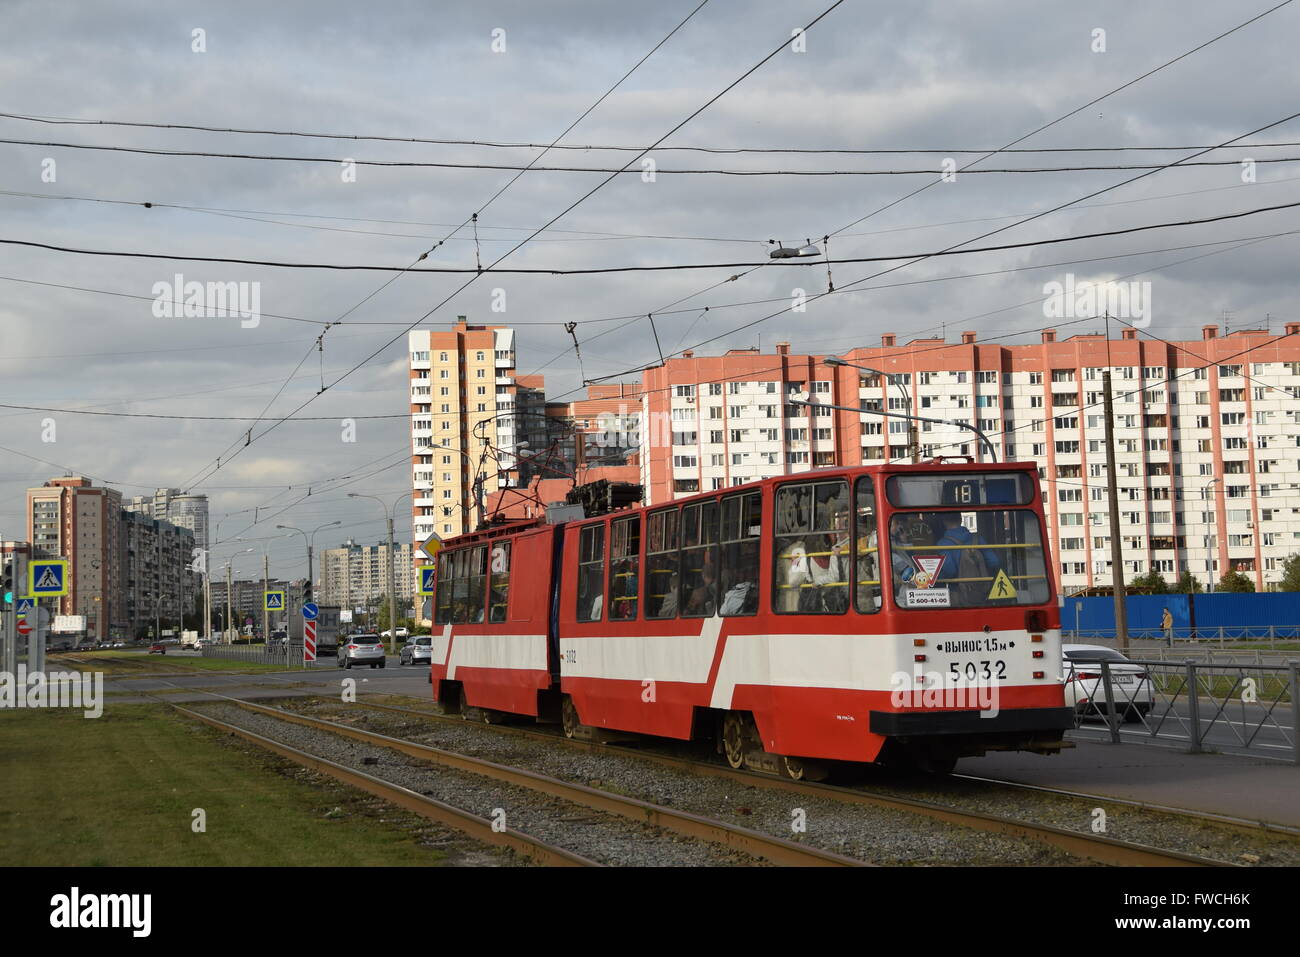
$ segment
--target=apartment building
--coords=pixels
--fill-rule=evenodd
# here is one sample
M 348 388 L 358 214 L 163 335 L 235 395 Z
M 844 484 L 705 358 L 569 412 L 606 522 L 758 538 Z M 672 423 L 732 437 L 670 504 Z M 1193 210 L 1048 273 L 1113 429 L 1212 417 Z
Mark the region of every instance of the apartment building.
M 516 412 L 515 330 L 499 326 L 470 325 L 462 315 L 449 331 L 419 330 L 409 332 L 413 540 L 418 544 L 434 532 L 445 538 L 472 529 L 482 495 L 517 480 L 519 443 L 523 441 Z
M 100 640 L 125 636 L 129 618 L 122 591 L 121 493 L 113 489 L 94 487 L 88 478 L 78 476 L 67 476 L 46 481 L 41 487 L 26 489 L 27 537 L 32 546 L 32 556 L 38 558 L 66 558 L 69 562 L 68 594 L 55 600 L 52 615 L 78 615 L 86 617 L 87 636 Z
M 1288 322 L 1282 335 L 1244 329 L 1220 337 L 1217 325 L 1204 326 L 1200 340 L 1165 343 L 1125 328 L 1118 339 L 1092 333 L 1061 339 L 1048 329 L 1037 344 L 1016 345 L 980 344 L 974 332 L 963 332 L 958 343 L 931 338 L 898 345 L 894 334 L 882 335 L 881 346 L 855 349 L 842 356 L 847 365 L 827 365 L 823 357 L 791 355 L 783 342 L 774 355 L 739 349 L 718 357 L 683 356 L 645 373 L 641 441 L 643 483 L 651 502 L 819 467 L 913 458 L 963 454 L 979 461 L 1035 461 L 1039 466 L 1059 587 L 1068 592 L 1111 582 L 1101 381 L 1104 370 L 1111 370 L 1125 578 L 1156 570 L 1172 581 L 1187 570 L 1207 585 L 1231 568 L 1251 576 L 1260 590 L 1276 586 L 1284 559 L 1300 547 L 1300 325 Z M 971 428 L 787 403 L 791 394 L 821 404 L 963 422 L 988 435 L 987 450 Z
M 199 581 L 192 569 L 195 535 L 193 531 L 133 510 L 123 509 L 120 514 L 121 524 L 120 540 L 124 549 L 122 565 L 122 598 L 130 636 L 140 638 L 152 635 L 155 627 L 179 628 L 184 616 L 194 614 Z
M 321 604 L 343 608 L 363 607 L 389 591 L 390 552 L 386 542 L 373 545 L 360 545 L 349 539 L 342 546 L 323 550 L 320 558 L 317 599 Z M 399 611 L 410 607 L 415 588 L 415 577 L 411 546 L 405 543 L 395 543 L 393 564 Z
M 202 494 L 184 494 L 177 488 L 159 488 L 150 496 L 133 496 L 123 504 L 124 510 L 138 513 L 167 522 L 176 527 L 189 529 L 193 534 L 195 546 L 206 550 L 209 546 L 208 531 L 209 525 L 208 518 L 209 512 L 207 496 Z
M 828 408 L 812 408 L 789 403 L 792 394 L 828 400 L 838 396 L 836 371 L 813 356 L 790 354 L 789 343 L 778 343 L 775 354 L 761 354 L 758 349 L 733 349 L 721 356 L 698 357 L 689 351 L 643 374 L 640 433 L 642 481 L 648 502 L 661 502 L 676 497 L 743 484 L 757 479 L 841 464 L 858 459 L 841 415 Z

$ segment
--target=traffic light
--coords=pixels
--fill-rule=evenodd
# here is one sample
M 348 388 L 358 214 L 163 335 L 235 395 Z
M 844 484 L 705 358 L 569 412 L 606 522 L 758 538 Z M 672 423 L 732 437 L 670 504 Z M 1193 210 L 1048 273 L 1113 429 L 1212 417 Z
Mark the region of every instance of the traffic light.
M 3 563 L 2 582 L 0 582 L 0 588 L 3 592 L 4 605 L 7 606 L 13 603 L 13 570 L 14 562 L 12 558 L 6 558 Z
M 309 578 L 305 583 L 303 589 L 303 593 L 302 603 L 304 605 L 313 601 L 312 590 L 312 584 Z

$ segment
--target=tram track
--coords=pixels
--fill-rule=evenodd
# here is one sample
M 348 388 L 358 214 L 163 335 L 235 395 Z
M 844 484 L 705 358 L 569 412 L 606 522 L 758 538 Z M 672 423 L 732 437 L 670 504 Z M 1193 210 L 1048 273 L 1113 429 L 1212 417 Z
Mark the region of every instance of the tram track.
M 552 821 L 589 824 L 584 812 L 601 812 L 647 828 L 673 832 L 692 842 L 703 842 L 749 859 L 740 863 L 768 863 L 787 866 L 865 866 L 868 862 L 709 818 L 529 771 L 325 720 L 211 693 L 219 702 L 286 724 L 302 726 L 452 770 L 478 775 L 495 784 L 522 789 L 568 805 L 567 816 L 552 815 Z M 599 863 L 553 842 L 510 828 L 493 827 L 495 823 L 397 784 L 302 749 L 209 714 L 171 704 L 179 712 L 251 742 L 309 768 L 331 776 L 426 817 L 430 817 L 488 843 L 507 846 L 539 863 L 588 866 Z
M 543 741 L 549 744 L 592 753 L 619 754 L 689 774 L 705 775 L 751 786 L 844 803 L 902 812 L 948 824 L 1022 840 L 1030 840 L 1081 860 L 1116 866 L 1235 866 L 1236 863 L 1091 833 L 917 799 L 879 793 L 860 788 L 790 780 L 746 770 L 737 770 L 724 765 L 614 744 L 570 739 L 556 733 L 513 725 L 483 724 L 495 732 Z M 461 717 L 368 701 L 359 701 L 349 706 L 426 719 L 462 723 Z M 1070 794 L 1071 797 L 1106 803 L 1126 803 L 1097 795 Z M 1143 807 L 1147 811 L 1176 815 L 1178 810 Z M 1235 825 L 1250 831 L 1248 822 L 1214 822 Z M 1000 785 L 1007 782 L 955 776 Z

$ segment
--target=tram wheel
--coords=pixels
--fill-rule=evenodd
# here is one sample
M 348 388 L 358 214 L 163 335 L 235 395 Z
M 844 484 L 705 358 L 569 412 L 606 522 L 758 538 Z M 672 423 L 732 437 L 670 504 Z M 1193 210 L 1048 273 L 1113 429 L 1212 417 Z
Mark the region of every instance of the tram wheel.
M 569 695 L 564 695 L 561 704 L 561 721 L 564 734 L 566 738 L 574 738 L 580 726 L 580 721 L 576 707 Z
M 727 762 L 732 769 L 741 769 L 744 765 L 748 741 L 750 737 L 749 730 L 750 719 L 745 715 L 735 712 L 729 712 L 724 716 L 722 728 L 722 740 L 724 752 Z

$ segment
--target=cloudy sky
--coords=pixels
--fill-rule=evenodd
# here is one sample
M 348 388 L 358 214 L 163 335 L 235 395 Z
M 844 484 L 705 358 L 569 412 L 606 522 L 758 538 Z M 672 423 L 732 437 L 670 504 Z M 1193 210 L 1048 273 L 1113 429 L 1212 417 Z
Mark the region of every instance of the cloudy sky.
M 532 270 L 723 263 L 711 269 L 581 275 L 482 275 L 440 307 L 471 275 L 324 270 L 90 255 L 0 244 L 0 403 L 56 409 L 231 419 L 167 419 L 1 409 L 0 536 L 23 537 L 23 489 L 70 470 L 135 495 L 166 485 L 208 492 L 222 538 L 247 537 L 216 554 L 269 545 L 275 575 L 303 573 L 301 538 L 280 539 L 274 525 L 344 524 L 317 537 L 318 546 L 382 536 L 378 503 L 346 499 L 347 490 L 394 498 L 406 489 L 406 327 L 444 328 L 458 316 L 517 326 L 520 372 L 544 371 L 551 397 L 651 361 L 656 348 L 643 315 L 682 301 L 657 319 L 664 352 L 793 342 L 796 349 L 825 355 L 879 342 L 881 332 L 1037 339 L 1043 283 L 1064 277 L 1151 280 L 1153 335 L 1188 339 L 1227 312 L 1238 329 L 1300 318 L 1293 296 L 1297 243 L 1295 209 L 1093 240 L 928 260 L 734 332 L 783 308 L 795 288 L 826 291 L 826 265 L 771 266 L 726 284 L 747 263 L 765 262 L 770 238 L 792 243 L 831 234 L 831 258 L 901 256 L 944 249 L 1138 175 L 1141 169 L 963 174 L 935 184 L 945 157 L 964 164 L 1011 142 L 1266 10 L 1277 0 L 1242 2 L 843 1 L 791 49 L 791 31 L 820 15 L 833 0 L 711 0 L 562 141 L 563 145 L 645 147 L 654 143 L 786 41 L 786 47 L 651 152 L 657 175 L 620 174 L 500 264 Z M 550 143 L 699 5 L 553 0 L 442 2 L 0 2 L 0 112 L 31 117 L 520 144 Z M 87 250 L 271 261 L 404 267 L 444 238 L 423 265 L 468 268 L 493 262 L 603 181 L 608 173 L 535 170 L 508 185 L 519 167 L 541 150 L 42 122 L 0 119 L 0 238 Z M 1181 150 L 1008 153 L 984 159 L 975 169 L 1165 164 L 1297 112 L 1300 4 L 1290 4 L 1019 144 L 1019 148 L 1185 147 Z M 1300 201 L 1300 144 L 1293 120 L 1197 159 L 1227 163 L 1163 171 L 972 245 L 1022 242 L 1208 217 Z M 180 272 L 186 280 L 259 283 L 261 319 L 155 317 L 154 288 Z M 636 151 L 553 150 L 538 165 L 616 169 Z M 320 162 L 153 155 L 35 143 L 315 158 Z M 834 176 L 678 174 L 673 169 L 753 171 L 923 171 L 916 174 Z M 836 288 L 904 261 L 835 265 Z M 910 151 L 883 153 L 695 152 L 662 147 Z M 341 160 L 462 164 L 451 168 L 340 164 Z M 1256 165 L 1253 182 L 1242 182 L 1242 158 L 1294 158 Z M 356 419 L 356 442 L 342 442 L 342 419 Z M 478 211 L 478 236 L 453 230 Z M 562 325 L 576 321 L 582 361 Z M 241 557 L 238 572 L 260 571 L 260 558 Z M 257 436 L 309 400 L 299 417 Z M 496 289 L 504 290 L 505 313 L 491 312 Z

